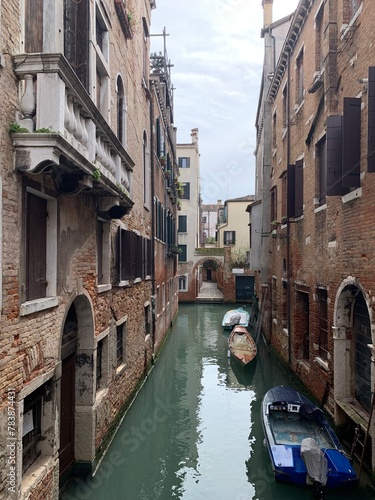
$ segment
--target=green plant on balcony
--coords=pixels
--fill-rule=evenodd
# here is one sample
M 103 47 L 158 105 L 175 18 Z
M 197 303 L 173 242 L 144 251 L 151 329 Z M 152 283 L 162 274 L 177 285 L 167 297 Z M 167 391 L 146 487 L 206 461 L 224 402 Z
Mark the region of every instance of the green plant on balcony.
M 51 133 L 52 131 L 48 128 L 40 128 L 38 129 L 37 129 L 33 132 L 36 133 Z
M 177 179 L 176 185 L 176 189 L 178 196 L 182 198 L 182 197 L 184 193 L 184 189 L 183 184 L 179 181 Z
M 162 166 L 165 166 L 166 160 L 166 156 L 163 155 L 159 157 L 159 161 Z
M 101 173 L 99 169 L 97 168 L 96 168 L 93 173 L 94 174 L 92 174 L 95 181 L 99 181 L 100 177 L 101 177 Z
M 21 127 L 18 123 L 14 122 L 10 124 L 9 128 L 9 132 L 10 134 L 15 133 L 29 133 L 29 131 L 27 128 L 23 127 Z
M 279 221 L 275 220 L 274 219 L 271 223 L 271 226 L 276 227 L 280 224 Z

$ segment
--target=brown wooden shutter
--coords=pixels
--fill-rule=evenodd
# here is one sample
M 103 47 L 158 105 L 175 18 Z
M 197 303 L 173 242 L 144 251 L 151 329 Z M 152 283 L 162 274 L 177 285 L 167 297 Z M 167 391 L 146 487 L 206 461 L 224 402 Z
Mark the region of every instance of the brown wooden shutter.
M 303 171 L 303 160 L 297 160 L 295 166 L 295 217 L 303 216 L 303 196 L 304 192 Z
M 287 175 L 287 214 L 288 218 L 294 218 L 295 216 L 295 166 L 294 164 L 290 164 L 289 166 L 288 164 Z
M 27 244 L 26 267 L 26 274 L 27 300 L 31 300 L 39 298 L 46 297 L 46 289 L 47 285 L 46 276 L 46 261 L 47 239 L 46 222 L 47 224 L 47 200 L 31 193 L 27 193 Z
M 130 279 L 130 235 L 131 233 L 129 231 L 123 230 L 122 234 L 123 234 L 122 240 L 123 250 L 122 254 L 123 256 L 123 268 L 124 270 L 123 279 L 128 280 Z
M 355 188 L 360 187 L 360 162 L 361 122 L 361 98 L 344 97 L 344 111 L 342 133 L 342 142 L 343 148 L 342 161 L 342 172 L 343 176 L 342 181 L 342 186 L 345 188 Z
M 342 115 L 331 115 L 327 117 L 327 195 L 329 196 L 342 195 L 342 185 L 341 181 L 342 175 Z
M 375 172 L 375 67 L 369 67 L 368 78 L 368 141 L 367 162 L 367 166 L 368 172 Z
M 102 284 L 103 282 L 103 222 L 99 220 L 97 222 L 97 274 L 98 284 Z
M 150 276 L 151 276 L 152 272 L 151 273 L 152 267 L 152 249 L 151 240 L 149 239 L 147 239 L 147 269 L 146 274 Z
M 129 242 L 130 246 L 129 259 L 129 279 L 134 279 L 138 276 L 136 274 L 137 268 L 137 258 L 138 242 L 138 238 L 137 234 L 131 231 L 131 233 L 129 230 Z
M 119 227 L 117 237 L 117 266 L 118 280 L 119 282 L 126 279 L 125 276 L 126 272 L 125 267 L 126 252 L 125 235 L 125 231 Z
M 43 52 L 43 0 L 26 0 L 25 9 L 25 51 L 28 53 L 34 53 Z
M 135 256 L 135 277 L 138 278 L 143 278 L 144 276 L 143 271 L 142 273 L 143 267 L 143 247 L 142 242 L 143 238 L 139 235 L 136 235 L 135 242 L 136 249 Z

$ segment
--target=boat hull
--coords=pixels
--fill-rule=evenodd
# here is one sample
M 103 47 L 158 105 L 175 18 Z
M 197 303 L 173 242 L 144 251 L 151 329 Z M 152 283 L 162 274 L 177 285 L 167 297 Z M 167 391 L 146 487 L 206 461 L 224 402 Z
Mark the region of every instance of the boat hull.
M 255 343 L 251 335 L 245 327 L 238 325 L 233 328 L 228 340 L 228 345 L 230 353 L 235 360 L 242 366 L 247 366 L 255 357 L 257 353 L 257 348 Z
M 354 469 L 346 456 L 336 435 L 326 420 L 322 411 L 304 396 L 293 389 L 279 386 L 268 391 L 263 400 L 262 407 L 262 424 L 274 474 L 277 481 L 301 485 L 307 485 L 312 484 L 306 465 L 301 455 L 301 441 L 312 436 L 317 442 L 327 461 L 327 473 L 325 486 L 329 488 L 339 488 L 357 485 L 358 481 Z

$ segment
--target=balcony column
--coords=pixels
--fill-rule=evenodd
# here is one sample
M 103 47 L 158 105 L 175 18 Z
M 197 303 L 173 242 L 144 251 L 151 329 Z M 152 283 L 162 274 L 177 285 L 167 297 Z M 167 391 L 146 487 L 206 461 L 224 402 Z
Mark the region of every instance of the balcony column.
M 60 132 L 62 135 L 64 131 L 65 93 L 65 85 L 58 74 L 59 73 L 39 73 L 37 80 L 37 95 L 39 96 L 36 120 L 36 128 L 39 129 L 43 128 L 48 129 L 52 132 Z
M 24 87 L 24 92 L 21 99 L 20 103 L 20 107 L 22 115 L 20 118 L 21 125 L 26 128 L 31 132 L 33 132 L 35 125 L 33 118 L 35 114 L 36 108 L 36 99 L 34 85 L 34 75 L 30 74 L 25 74 L 23 83 Z

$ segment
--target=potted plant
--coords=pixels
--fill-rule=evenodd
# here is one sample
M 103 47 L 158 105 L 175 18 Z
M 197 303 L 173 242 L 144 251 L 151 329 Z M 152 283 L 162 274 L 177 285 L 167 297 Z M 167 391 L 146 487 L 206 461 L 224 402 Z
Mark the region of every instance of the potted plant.
M 159 161 L 162 166 L 165 166 L 166 161 L 166 157 L 164 155 L 159 157 Z

